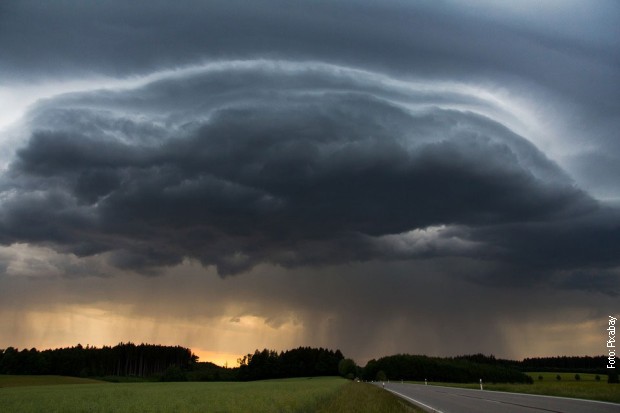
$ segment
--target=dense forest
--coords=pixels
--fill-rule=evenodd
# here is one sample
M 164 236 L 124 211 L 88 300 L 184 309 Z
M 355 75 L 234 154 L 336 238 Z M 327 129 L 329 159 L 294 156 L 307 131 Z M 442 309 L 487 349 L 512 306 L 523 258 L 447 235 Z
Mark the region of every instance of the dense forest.
M 239 359 L 239 367 L 230 369 L 218 366 L 212 363 L 199 363 L 198 358 L 188 348 L 145 344 L 121 343 L 117 346 L 100 348 L 79 346 L 41 351 L 33 348 L 20 350 L 12 347 L 0 351 L 0 374 L 54 374 L 87 377 L 136 377 L 178 381 L 189 380 L 252 380 L 289 377 L 328 376 L 338 375 L 338 363 L 344 358 L 341 352 L 320 348 L 303 347 L 278 353 L 272 350 L 258 350 Z
M 341 351 L 321 348 L 302 347 L 280 352 L 266 349 L 252 353 L 238 359 L 239 367 L 229 368 L 221 367 L 209 362 L 199 362 L 197 357 L 188 348 L 145 344 L 121 343 L 113 347 L 102 347 L 78 346 L 48 350 L 6 348 L 0 351 L 0 374 L 52 374 L 87 377 L 97 377 L 115 381 L 129 378 L 168 381 L 243 381 L 278 378 L 340 375 L 351 379 L 356 378 L 367 380 L 407 380 L 445 382 L 476 382 L 481 379 L 486 382 L 498 382 L 527 383 L 532 381 L 523 371 L 567 371 L 607 374 L 604 369 L 607 360 L 604 356 L 529 358 L 522 361 L 500 359 L 480 354 L 443 358 L 404 354 L 394 355 L 371 360 L 363 367 L 359 366 L 351 359 L 345 358 Z
M 334 376 L 338 375 L 338 367 L 339 363 L 344 357 L 340 350 L 333 351 L 321 348 L 299 347 L 299 348 L 278 353 L 272 350 L 255 351 L 254 354 L 249 354 L 239 360 L 239 380 L 249 380 L 292 377 L 327 376 Z
M 522 361 L 519 365 L 522 370 L 527 371 L 537 371 L 560 372 L 564 371 L 573 372 L 593 373 L 594 374 L 603 373 L 608 362 L 607 356 L 597 356 L 593 357 L 589 356 L 574 356 L 570 357 L 564 356 L 559 357 L 527 358 Z
M 363 371 L 363 378 L 367 380 L 380 379 L 405 380 L 445 382 L 476 382 L 481 379 L 486 382 L 506 383 L 531 383 L 532 379 L 512 365 L 479 355 L 475 356 L 465 356 L 454 358 L 442 358 L 417 355 L 400 354 L 369 361 Z
M 93 376 L 125 376 L 146 377 L 158 374 L 162 374 L 172 370 L 188 370 L 198 359 L 189 349 L 178 346 L 167 346 L 143 344 L 137 345 L 130 343 L 121 343 L 113 347 L 106 346 L 99 348 L 79 345 L 71 347 L 40 351 L 34 348 L 29 350 L 25 349 L 20 350 L 10 347 L 0 352 L 0 374 L 53 374 L 84 377 Z

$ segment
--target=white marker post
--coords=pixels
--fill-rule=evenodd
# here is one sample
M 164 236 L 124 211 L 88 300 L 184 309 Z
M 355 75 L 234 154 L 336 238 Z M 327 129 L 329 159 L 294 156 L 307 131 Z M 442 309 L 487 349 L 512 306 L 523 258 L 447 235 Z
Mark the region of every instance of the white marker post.
M 480 390 L 483 390 L 483 386 L 482 379 L 480 379 Z
M 427 379 L 425 377 L 425 385 L 427 385 Z

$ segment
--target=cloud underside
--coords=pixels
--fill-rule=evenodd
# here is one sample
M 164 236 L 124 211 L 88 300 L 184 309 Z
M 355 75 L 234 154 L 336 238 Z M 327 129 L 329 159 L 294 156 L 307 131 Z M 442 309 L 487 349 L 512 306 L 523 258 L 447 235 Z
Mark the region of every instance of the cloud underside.
M 18 151 L 0 183 L 0 242 L 5 245 L 24 243 L 43 246 L 82 257 L 102 255 L 111 266 L 150 274 L 188 259 L 215 266 L 221 275 L 236 274 L 264 262 L 289 267 L 329 265 L 357 261 L 460 257 L 490 261 L 506 269 L 506 278 L 552 271 L 568 273 L 606 271 L 618 266 L 618 214 L 600 207 L 588 194 L 576 187 L 566 173 L 526 139 L 503 124 L 499 109 L 475 94 L 442 88 L 403 86 L 363 73 L 327 65 L 269 64 L 263 61 L 176 73 L 130 88 L 64 95 L 39 103 L 26 117 L 30 137 Z

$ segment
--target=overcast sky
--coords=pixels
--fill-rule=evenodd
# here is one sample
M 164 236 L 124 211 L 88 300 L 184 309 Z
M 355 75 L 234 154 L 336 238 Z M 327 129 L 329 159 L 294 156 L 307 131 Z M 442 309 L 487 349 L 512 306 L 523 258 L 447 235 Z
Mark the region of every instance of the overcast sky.
M 236 357 L 258 348 L 285 349 L 303 345 L 338 348 L 358 362 L 398 352 L 435 355 L 453 355 L 482 352 L 502 357 L 604 354 L 607 316 L 619 313 L 620 275 L 620 7 L 616 1 L 520 1 L 510 5 L 493 1 L 157 1 L 55 2 L 11 0 L 0 3 L 0 332 L 0 346 L 45 348 L 78 344 L 111 345 L 124 341 L 188 345 L 204 359 L 234 365 Z

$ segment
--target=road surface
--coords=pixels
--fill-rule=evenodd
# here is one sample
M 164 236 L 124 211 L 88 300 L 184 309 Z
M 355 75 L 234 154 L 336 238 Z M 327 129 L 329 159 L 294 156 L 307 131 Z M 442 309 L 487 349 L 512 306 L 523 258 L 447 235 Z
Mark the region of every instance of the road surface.
M 620 413 L 620 404 L 555 397 L 500 392 L 425 385 L 393 383 L 385 382 L 385 389 L 431 412 L 444 413 L 517 413 Z M 382 387 L 381 382 L 375 384 Z

